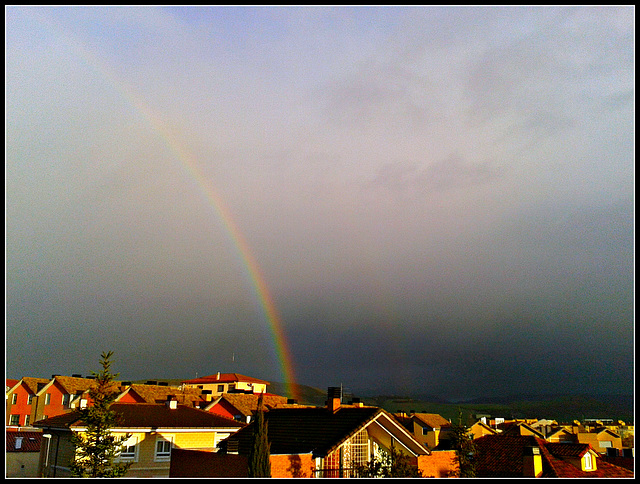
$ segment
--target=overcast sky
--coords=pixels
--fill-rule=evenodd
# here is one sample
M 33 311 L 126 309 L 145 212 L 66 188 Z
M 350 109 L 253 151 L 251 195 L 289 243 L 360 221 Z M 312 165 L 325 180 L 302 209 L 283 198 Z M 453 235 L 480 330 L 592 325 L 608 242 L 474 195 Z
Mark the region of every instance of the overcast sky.
M 50 8 L 6 7 L 6 371 L 10 378 L 96 372 L 101 351 L 114 350 L 114 369 L 125 378 L 185 378 L 232 371 L 276 382 L 283 379 L 272 331 L 241 253 L 215 203 L 202 190 L 203 182 L 213 187 L 258 264 L 282 320 L 297 382 L 322 388 L 342 384 L 353 391 L 421 391 L 457 398 L 520 392 L 632 393 L 634 374 L 634 8 L 614 8 L 285 8 Z

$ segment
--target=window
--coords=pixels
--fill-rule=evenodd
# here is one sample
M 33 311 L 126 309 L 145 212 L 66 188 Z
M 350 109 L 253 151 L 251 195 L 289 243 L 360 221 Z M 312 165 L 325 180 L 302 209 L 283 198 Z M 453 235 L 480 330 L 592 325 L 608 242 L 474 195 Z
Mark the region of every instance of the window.
M 31 405 L 33 401 L 34 395 L 31 395 L 31 393 L 28 397 L 28 405 Z
M 18 426 L 19 425 L 19 421 L 20 415 L 11 415 L 10 418 L 10 425 L 14 426 Z
M 223 393 L 224 391 L 224 385 L 218 385 L 217 390 L 218 392 Z
M 62 404 L 64 407 L 68 407 L 70 403 L 70 399 L 71 395 L 69 394 L 64 394 L 62 398 Z
M 171 456 L 172 438 L 170 437 L 159 437 L 156 441 L 156 449 L 155 456 L 154 460 L 158 462 L 165 461 L 169 461 Z
M 14 406 L 17 402 L 17 399 L 18 395 L 14 393 L 12 396 L 12 403 Z
M 601 448 L 607 448 L 612 447 L 612 441 L 600 441 L 599 444 Z
M 131 436 L 127 441 L 126 440 L 123 444 L 122 450 L 120 451 L 119 458 L 120 461 L 137 461 L 138 437 Z
M 422 427 L 422 435 L 428 435 L 430 431 L 430 428 L 428 427 Z
M 51 398 L 51 394 L 50 393 L 46 393 L 48 394 L 45 394 L 45 400 L 44 404 L 47 405 L 51 404 L 50 403 Z
M 30 415 L 26 415 L 25 418 L 24 426 L 28 426 L 30 422 Z
M 592 460 L 592 456 L 590 452 L 587 452 L 584 457 L 584 470 L 592 470 L 593 466 Z

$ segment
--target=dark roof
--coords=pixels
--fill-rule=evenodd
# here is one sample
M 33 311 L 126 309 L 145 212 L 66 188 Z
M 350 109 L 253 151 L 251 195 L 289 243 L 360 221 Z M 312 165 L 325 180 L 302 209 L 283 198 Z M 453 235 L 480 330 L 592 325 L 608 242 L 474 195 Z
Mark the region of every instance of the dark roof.
M 306 408 L 274 408 L 264 414 L 268 429 L 268 440 L 271 445 L 270 450 L 271 454 L 301 454 L 312 453 L 318 456 L 325 456 L 335 445 L 340 443 L 384 410 L 376 407 L 341 407 L 335 413 L 324 407 L 308 407 Z M 222 447 L 226 445 L 237 446 L 237 453 L 247 455 L 249 451 L 255 422 L 226 439 Z
M 583 471 L 564 459 L 573 459 L 582 457 L 587 451 L 592 450 L 589 444 L 555 443 L 550 443 L 530 435 L 523 436 L 515 435 L 487 435 L 474 440 L 476 448 L 475 460 L 476 466 L 476 476 L 481 477 L 523 477 L 523 456 L 527 447 L 540 447 L 543 469 L 542 477 L 558 477 L 562 478 L 583 477 L 633 477 L 633 472 L 611 464 L 596 457 L 596 471 Z
M 8 431 L 6 433 L 6 452 L 39 452 L 40 450 L 42 435 L 43 435 L 42 431 Z M 16 441 L 21 438 L 21 444 L 19 448 L 16 448 Z
M 110 408 L 119 416 L 120 420 L 119 428 L 230 428 L 237 429 L 246 425 L 225 417 L 209 413 L 199 409 L 183 405 L 179 405 L 173 410 L 165 404 L 135 403 L 114 403 Z M 79 411 L 75 411 L 35 422 L 33 425 L 37 427 L 67 428 L 74 427 L 82 427 Z

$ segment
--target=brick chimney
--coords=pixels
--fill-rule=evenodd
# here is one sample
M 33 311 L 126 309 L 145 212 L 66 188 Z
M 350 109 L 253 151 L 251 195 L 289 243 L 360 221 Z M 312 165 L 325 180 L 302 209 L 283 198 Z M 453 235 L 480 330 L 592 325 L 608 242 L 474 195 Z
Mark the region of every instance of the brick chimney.
M 328 393 L 327 408 L 334 413 L 340 408 L 341 404 L 341 387 L 328 387 Z

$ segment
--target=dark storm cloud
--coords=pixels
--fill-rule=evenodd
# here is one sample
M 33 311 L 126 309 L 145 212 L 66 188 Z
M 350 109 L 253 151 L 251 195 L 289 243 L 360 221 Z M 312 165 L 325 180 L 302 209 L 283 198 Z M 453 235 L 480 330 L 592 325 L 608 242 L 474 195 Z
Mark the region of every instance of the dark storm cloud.
M 128 378 L 180 377 L 231 370 L 254 376 L 276 381 L 282 378 L 273 331 L 256 288 L 249 255 L 256 261 L 282 320 L 299 382 L 323 387 L 338 384 L 389 391 L 428 386 L 443 395 L 473 396 L 479 391 L 582 389 L 630 390 L 633 350 L 634 81 L 633 8 L 612 8 L 232 8 L 11 8 L 7 16 L 7 252 L 7 373 L 11 378 L 93 370 L 102 350 L 114 349 L 121 373 Z

